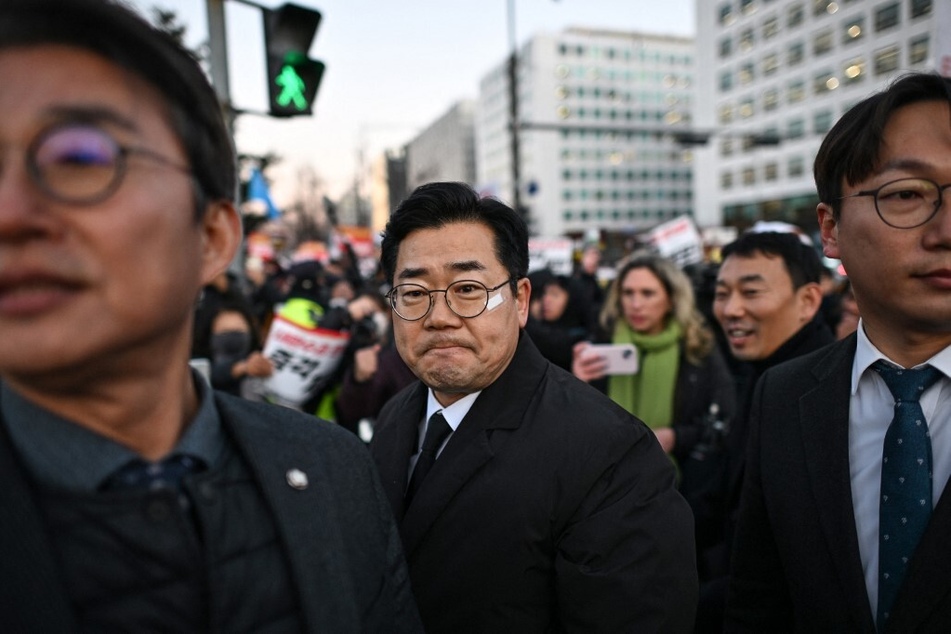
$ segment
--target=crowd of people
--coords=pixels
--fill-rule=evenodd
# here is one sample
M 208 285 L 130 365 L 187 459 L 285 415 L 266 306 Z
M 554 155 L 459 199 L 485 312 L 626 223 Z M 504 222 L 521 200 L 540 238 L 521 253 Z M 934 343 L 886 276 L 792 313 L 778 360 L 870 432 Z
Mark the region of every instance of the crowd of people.
M 114 0 L 3 0 L 0 11 L 0 329 L 0 554 L 3 626 L 8 631 L 651 632 L 941 632 L 951 623 L 948 480 L 951 476 L 951 210 L 942 198 L 951 178 L 951 79 L 913 73 L 851 108 L 825 137 L 815 162 L 821 253 L 842 261 L 847 278 L 824 269 L 817 247 L 796 233 L 748 230 L 722 249 L 718 263 L 686 271 L 652 252 L 631 252 L 601 281 L 597 244 L 584 245 L 572 276 L 529 270 L 528 227 L 516 210 L 461 183 L 433 182 L 415 189 L 394 210 L 382 235 L 379 274 L 365 280 L 349 258 L 257 269 L 250 277 L 228 273 L 241 244 L 234 147 L 215 94 L 200 66 L 175 40 Z

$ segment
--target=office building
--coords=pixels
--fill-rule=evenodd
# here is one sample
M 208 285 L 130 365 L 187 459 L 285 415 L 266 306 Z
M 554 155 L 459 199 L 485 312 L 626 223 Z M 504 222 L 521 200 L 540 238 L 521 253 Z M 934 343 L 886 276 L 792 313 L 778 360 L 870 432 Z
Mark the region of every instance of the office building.
M 695 58 L 692 38 L 574 28 L 555 34 L 538 34 L 519 49 L 517 69 L 519 139 L 519 195 L 533 235 L 579 237 L 592 229 L 616 233 L 633 233 L 674 217 L 693 214 L 691 152 L 676 142 L 671 134 L 691 128 L 695 85 Z M 475 120 L 477 186 L 514 205 L 508 60 L 502 62 L 481 79 Z
M 779 220 L 796 223 L 811 233 L 816 231 L 816 196 L 811 166 L 823 136 L 847 109 L 907 71 L 936 70 L 939 66 L 939 51 L 948 49 L 949 28 L 938 29 L 939 13 L 951 11 L 948 0 L 696 0 L 698 53 L 696 129 L 712 132 L 708 145 L 696 151 L 695 200 L 698 216 L 722 219 L 722 223 L 744 229 L 759 220 Z

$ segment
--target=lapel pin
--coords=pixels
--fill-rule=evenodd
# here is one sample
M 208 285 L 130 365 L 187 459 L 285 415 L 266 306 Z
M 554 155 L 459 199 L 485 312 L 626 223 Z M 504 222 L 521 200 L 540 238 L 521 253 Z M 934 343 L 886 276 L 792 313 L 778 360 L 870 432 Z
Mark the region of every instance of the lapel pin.
M 286 482 L 293 488 L 299 490 L 303 490 L 307 488 L 309 484 L 309 481 L 307 475 L 299 469 L 294 468 L 287 471 L 286 474 Z

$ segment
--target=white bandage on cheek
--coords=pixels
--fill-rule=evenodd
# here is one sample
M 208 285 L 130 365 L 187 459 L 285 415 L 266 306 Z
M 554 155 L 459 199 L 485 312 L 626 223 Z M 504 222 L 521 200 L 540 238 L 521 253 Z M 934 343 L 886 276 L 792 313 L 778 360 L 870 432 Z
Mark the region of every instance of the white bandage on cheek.
M 489 299 L 486 306 L 486 310 L 490 311 L 494 309 L 500 305 L 504 300 L 501 289 L 496 294 Z

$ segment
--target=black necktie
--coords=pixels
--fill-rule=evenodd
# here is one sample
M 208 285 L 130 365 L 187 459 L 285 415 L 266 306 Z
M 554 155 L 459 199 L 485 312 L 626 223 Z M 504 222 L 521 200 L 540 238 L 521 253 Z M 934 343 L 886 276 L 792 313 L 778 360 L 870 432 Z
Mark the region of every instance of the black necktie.
M 429 420 L 423 443 L 405 495 L 405 506 L 408 507 L 419 488 L 423 480 L 432 467 L 436 459 L 437 451 L 445 439 L 452 431 L 451 427 L 442 415 L 440 411 L 436 411 Z
M 932 510 L 932 454 L 927 422 L 919 402 L 919 396 L 941 376 L 940 371 L 929 366 L 916 370 L 898 368 L 879 360 L 872 367 L 884 380 L 895 400 L 894 415 L 884 440 L 880 501 L 878 629 L 882 631 L 905 575 L 907 564 L 928 524 Z

